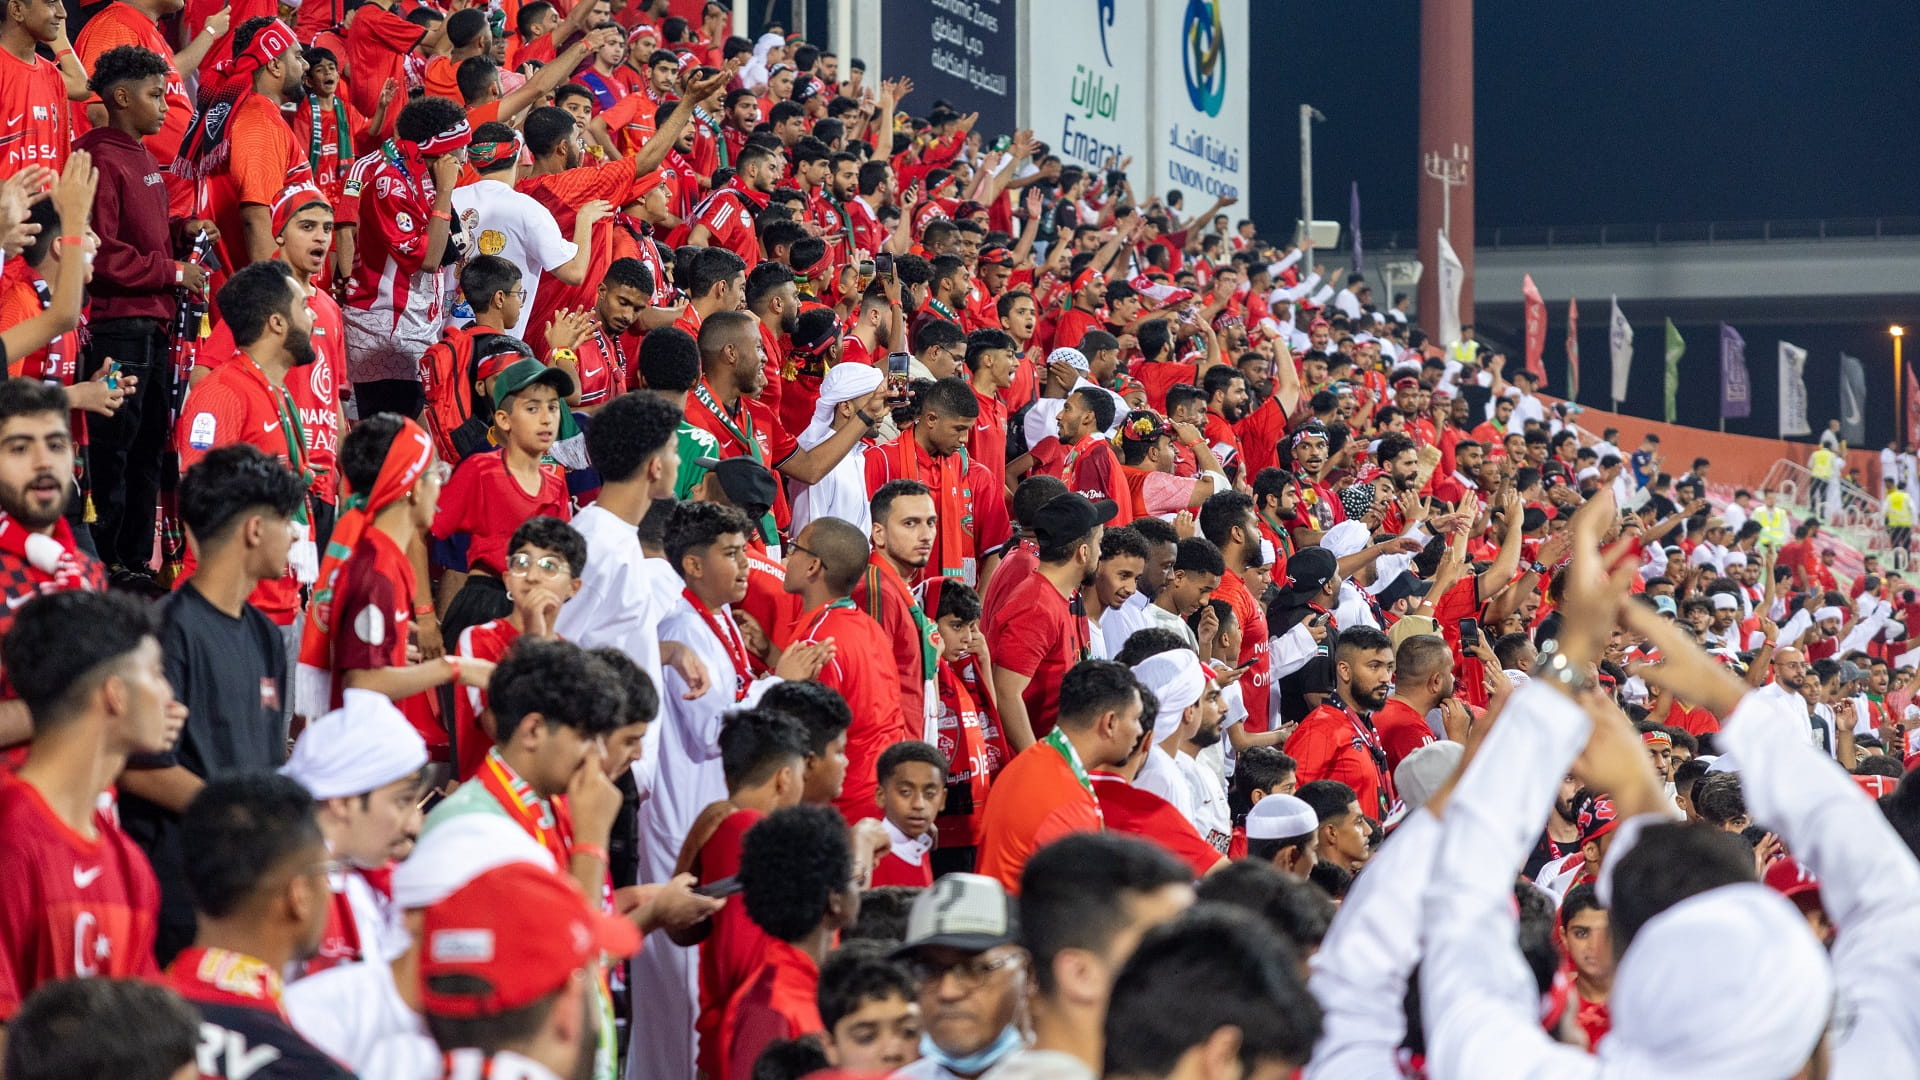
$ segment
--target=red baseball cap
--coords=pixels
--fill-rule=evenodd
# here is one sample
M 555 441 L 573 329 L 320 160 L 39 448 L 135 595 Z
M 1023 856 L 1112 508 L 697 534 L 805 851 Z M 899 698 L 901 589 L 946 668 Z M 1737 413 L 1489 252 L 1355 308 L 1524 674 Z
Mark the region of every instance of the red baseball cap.
M 1763 884 L 1804 909 L 1818 909 L 1821 905 L 1818 879 L 1791 856 L 1782 856 L 1769 863 L 1763 877 Z
M 492 869 L 426 910 L 420 968 L 423 1007 L 428 1014 L 454 1018 L 488 1017 L 530 1005 L 560 989 L 574 973 L 603 954 L 622 959 L 638 950 L 641 936 L 632 922 L 594 910 L 571 880 L 531 863 L 513 863 Z M 435 988 L 436 980 L 455 974 L 472 985 L 463 992 Z
M 1870 797 L 1876 800 L 1895 791 L 1900 783 L 1899 778 L 1874 775 L 1856 775 L 1851 777 Z

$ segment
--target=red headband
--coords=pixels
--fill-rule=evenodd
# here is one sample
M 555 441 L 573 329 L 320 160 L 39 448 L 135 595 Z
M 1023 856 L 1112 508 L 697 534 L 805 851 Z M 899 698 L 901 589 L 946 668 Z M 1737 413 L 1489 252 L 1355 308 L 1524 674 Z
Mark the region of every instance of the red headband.
M 275 198 L 271 207 L 272 230 L 275 236 L 284 231 L 295 215 L 304 208 L 317 204 L 332 209 L 329 200 L 311 183 L 301 182 L 285 188 Z
M 245 48 L 237 51 L 231 58 L 216 65 L 215 71 L 224 76 L 234 76 L 248 74 L 266 66 L 297 45 L 297 40 L 292 30 L 283 22 L 277 19 L 253 36 Z

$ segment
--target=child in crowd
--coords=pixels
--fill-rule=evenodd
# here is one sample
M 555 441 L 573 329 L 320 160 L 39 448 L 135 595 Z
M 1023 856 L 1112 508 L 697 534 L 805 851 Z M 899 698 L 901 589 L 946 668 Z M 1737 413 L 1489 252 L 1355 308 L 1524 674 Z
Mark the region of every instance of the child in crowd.
M 556 517 L 542 515 L 527 521 L 514 530 L 508 545 L 503 586 L 513 609 L 511 614 L 468 627 L 458 637 L 455 652 L 462 657 L 498 662 L 515 640 L 524 635 L 540 639 L 554 638 L 553 626 L 561 606 L 578 592 L 587 555 L 586 541 L 572 526 Z M 476 773 L 496 739 L 485 689 L 469 687 L 455 693 L 454 724 L 456 775 L 464 782 Z
M 940 872 L 952 870 L 971 872 L 977 840 L 974 830 L 993 778 L 1011 757 L 1004 739 L 991 693 L 984 682 L 986 643 L 980 631 L 981 600 L 976 590 L 954 579 L 938 579 L 926 585 L 929 605 L 934 608 L 942 649 L 938 672 L 939 716 L 936 732 L 938 748 L 948 761 L 947 789 L 938 825 L 936 861 Z
M 1253 806 L 1266 796 L 1274 794 L 1293 794 L 1297 789 L 1296 762 L 1275 746 L 1257 746 L 1238 753 L 1229 794 L 1229 808 L 1233 829 L 1228 855 L 1233 860 L 1244 858 L 1247 852 L 1246 819 Z
M 494 381 L 494 423 L 501 448 L 497 452 L 477 454 L 460 463 L 445 487 L 433 525 L 434 561 L 443 568 L 438 591 L 443 636 L 455 639 L 468 627 L 510 614 L 514 608 L 505 588 L 507 544 L 519 524 L 541 515 L 567 520 L 572 517 L 564 470 L 542 460 L 561 430 L 574 380 L 564 371 L 524 358 L 508 366 Z
M 857 943 L 845 944 L 825 961 L 820 970 L 818 1000 L 824 1032 L 821 1040 L 831 1066 L 854 1075 L 886 1075 L 917 1058 L 921 1024 L 917 1002 L 917 986 L 903 966 L 888 959 L 880 946 Z
M 944 804 L 948 779 L 948 758 L 935 747 L 921 741 L 906 741 L 889 746 L 879 757 L 877 801 L 883 811 L 884 826 L 892 843 L 891 850 L 876 863 L 873 882 L 874 886 L 899 885 L 927 887 L 933 884 L 934 873 L 930 854 L 935 842 L 935 820 Z

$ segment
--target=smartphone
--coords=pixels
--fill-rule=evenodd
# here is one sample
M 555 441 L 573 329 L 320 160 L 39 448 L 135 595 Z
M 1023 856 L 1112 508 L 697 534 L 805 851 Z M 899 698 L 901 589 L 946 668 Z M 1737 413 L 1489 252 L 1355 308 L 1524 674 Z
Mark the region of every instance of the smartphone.
M 895 273 L 895 262 L 893 254 L 882 252 L 876 254 L 872 264 L 876 273 L 892 277 Z
M 863 260 L 857 264 L 857 272 L 860 279 L 863 283 L 872 280 L 877 274 L 876 262 Z
M 728 897 L 743 891 L 744 886 L 739 882 L 736 876 L 729 876 L 710 883 L 696 887 L 691 890 L 695 895 L 709 898 L 718 899 Z
M 1463 649 L 1475 647 L 1480 643 L 1480 628 L 1476 619 L 1470 618 L 1463 618 L 1458 623 L 1461 645 Z
M 900 379 L 904 379 L 909 375 L 911 357 L 909 353 L 899 352 L 889 353 L 888 360 L 888 375 Z

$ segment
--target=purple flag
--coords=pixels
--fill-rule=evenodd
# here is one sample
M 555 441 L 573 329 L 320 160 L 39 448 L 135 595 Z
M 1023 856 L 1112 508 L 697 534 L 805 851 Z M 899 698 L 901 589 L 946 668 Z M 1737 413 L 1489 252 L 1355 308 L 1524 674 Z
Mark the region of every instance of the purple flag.
M 1751 392 L 1744 352 L 1745 344 L 1740 334 L 1728 324 L 1722 323 L 1720 327 L 1720 415 L 1722 419 L 1740 419 L 1749 417 L 1751 406 Z
M 1352 271 L 1357 272 L 1363 271 L 1360 198 L 1357 181 L 1351 183 L 1350 210 L 1350 223 L 1349 227 L 1352 250 Z

